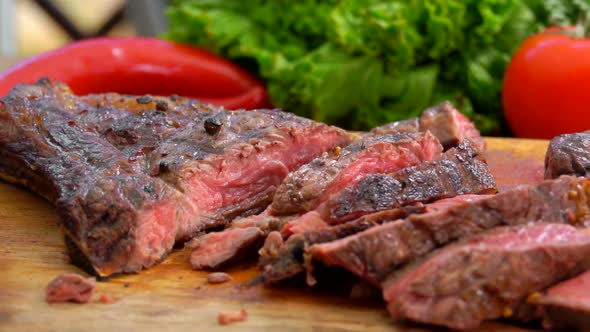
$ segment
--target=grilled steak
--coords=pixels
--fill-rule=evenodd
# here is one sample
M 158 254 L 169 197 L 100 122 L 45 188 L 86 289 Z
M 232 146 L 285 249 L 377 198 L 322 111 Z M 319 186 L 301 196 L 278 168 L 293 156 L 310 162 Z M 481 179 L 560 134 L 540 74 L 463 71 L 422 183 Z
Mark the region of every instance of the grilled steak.
M 355 184 L 332 195 L 331 199 L 319 206 L 316 211 L 310 211 L 298 217 L 291 217 L 270 216 L 273 206 L 264 214 L 248 218 L 254 222 L 243 222 L 248 226 L 262 228 L 265 235 L 274 230 L 280 231 L 285 239 L 294 234 L 327 228 L 329 224 L 339 224 L 376 211 L 396 208 L 420 202 L 427 202 L 466 193 L 495 193 L 495 183 L 484 161 L 480 160 L 479 150 L 468 140 L 464 140 L 460 145 L 445 152 L 441 159 L 405 168 L 392 174 L 370 174 Z M 215 236 L 206 235 L 201 247 L 196 249 L 192 257 L 193 267 L 217 268 L 226 262 L 220 258 L 232 260 L 235 246 L 239 243 L 240 248 L 244 242 L 253 245 L 260 242 L 237 238 L 241 234 L 247 234 L 242 230 L 228 229 Z M 225 245 L 220 243 L 225 239 L 232 242 Z
M 424 160 L 431 160 L 440 158 L 443 148 L 435 137 L 427 133 L 396 134 L 367 137 L 342 149 L 336 149 L 314 160 L 288 175 L 278 189 L 271 205 L 264 213 L 244 219 L 238 220 L 239 225 L 225 230 L 216 235 L 206 234 L 190 259 L 194 268 L 217 268 L 234 259 L 235 247 L 239 245 L 241 253 L 246 251 L 245 243 L 254 246 L 260 241 L 238 237 L 245 231 L 234 229 L 238 227 L 256 227 L 262 230 L 263 236 L 274 230 L 280 230 L 291 220 L 299 217 L 299 213 L 304 213 L 314 209 L 333 194 L 357 181 L 364 175 L 379 172 L 393 171 L 417 164 Z M 289 235 L 291 227 L 287 227 L 285 235 Z M 225 239 L 233 243 L 222 244 Z M 323 222 L 318 217 L 315 221 Z M 294 230 L 300 226 L 294 225 Z M 253 229 L 249 234 L 255 234 Z
M 305 249 L 310 245 L 328 242 L 347 237 L 347 236 L 361 232 L 371 227 L 387 222 L 401 218 L 414 213 L 422 213 L 427 209 L 421 205 L 416 206 L 411 206 L 379 212 L 372 214 L 338 225 L 307 231 L 292 236 L 283 244 L 281 241 L 277 249 L 275 241 L 266 241 L 263 247 L 260 251 L 260 257 L 259 264 L 263 269 L 262 275 L 265 283 L 270 284 L 285 280 L 305 271 L 310 266 L 306 266 L 305 253 Z M 309 274 L 308 275 L 308 280 L 312 280 Z
M 353 184 L 366 174 L 385 173 L 394 171 L 418 164 L 423 161 L 439 159 L 443 149 L 437 139 L 428 132 L 425 133 L 399 134 L 370 136 L 351 144 L 337 153 L 333 153 L 314 160 L 288 175 L 278 188 L 270 208 L 272 215 L 283 215 L 303 213 L 314 209 L 333 194 L 339 192 L 344 188 Z
M 482 153 L 485 149 L 485 142 L 474 124 L 464 115 L 454 108 L 450 102 L 446 101 L 438 105 L 427 109 L 421 114 L 420 118 L 416 118 L 390 123 L 373 129 L 370 133 L 381 134 L 401 132 L 408 132 L 429 131 L 439 139 L 445 150 L 458 145 L 462 141 L 467 138 L 473 141 Z
M 568 176 L 563 176 L 555 180 L 547 180 L 537 185 L 521 186 L 509 191 L 471 201 L 436 212 L 412 215 L 405 219 L 373 227 L 363 232 L 339 240 L 309 247 L 308 252 L 315 259 L 330 265 L 340 266 L 377 285 L 392 271 L 401 265 L 452 241 L 476 234 L 488 229 L 504 225 L 518 225 L 530 222 L 567 223 L 575 224 L 585 222 L 590 216 L 590 180 Z
M 395 221 L 410 215 L 420 213 L 431 213 L 449 208 L 449 207 L 462 204 L 467 201 L 480 198 L 485 196 L 467 195 L 462 195 L 447 199 L 443 199 L 426 205 L 419 204 L 406 206 L 402 208 L 387 210 L 366 215 L 362 217 L 343 224 L 291 236 L 278 250 L 260 250 L 264 252 L 273 252 L 273 255 L 261 255 L 260 260 L 260 264 L 263 268 L 263 279 L 269 285 L 294 276 L 311 267 L 306 265 L 305 253 L 310 246 L 317 244 L 326 243 L 347 237 L 383 223 Z M 312 279 L 308 275 L 308 280 Z
M 590 171 L 590 132 L 581 132 L 583 133 L 563 134 L 552 139 L 548 147 L 545 157 L 545 179 L 556 178 L 563 174 L 567 175 L 587 176 Z
M 196 233 L 225 223 L 237 216 L 262 210 L 271 200 L 273 193 L 287 173 L 335 146 L 348 144 L 352 137 L 342 130 L 279 111 L 267 110 L 245 111 L 228 111 L 211 107 L 194 100 L 180 98 L 136 97 L 112 94 L 77 97 L 64 85 L 43 80 L 36 84 L 17 86 L 0 102 L 0 173 L 3 179 L 22 184 L 56 204 L 69 247 L 81 253 L 79 263 L 85 263 L 102 277 L 121 272 L 134 272 L 157 263 L 170 251 L 175 241 L 186 239 Z
M 391 174 L 370 174 L 355 184 L 344 189 L 338 194 L 333 196 L 318 208 L 321 216 L 330 223 L 339 223 L 346 220 L 350 220 L 365 214 L 394 208 L 418 202 L 426 202 L 468 193 L 487 194 L 496 192 L 494 180 L 488 169 L 487 165 L 481 158 L 480 152 L 469 140 L 465 140 L 458 146 L 447 151 L 440 160 L 425 162 L 415 166 L 406 168 Z
M 527 299 L 527 303 L 536 307 L 536 313 L 542 317 L 543 321 L 543 326 L 547 329 L 576 329 L 584 332 L 590 325 L 590 271 L 589 271 L 555 285 L 541 293 L 533 293 Z
M 510 315 L 512 308 L 518 305 L 531 293 L 548 287 L 559 281 L 590 269 L 590 233 L 565 224 L 535 224 L 498 228 L 442 249 L 423 260 L 391 275 L 383 284 L 383 295 L 388 304 L 388 309 L 394 319 L 408 319 L 419 322 L 444 326 L 455 329 L 475 329 L 483 321 Z

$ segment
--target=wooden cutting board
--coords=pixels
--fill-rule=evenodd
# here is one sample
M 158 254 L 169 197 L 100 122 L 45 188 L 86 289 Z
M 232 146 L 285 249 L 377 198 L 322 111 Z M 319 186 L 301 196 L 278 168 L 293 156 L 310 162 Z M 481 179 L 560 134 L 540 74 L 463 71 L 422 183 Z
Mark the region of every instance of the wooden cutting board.
M 117 301 L 111 304 L 103 304 L 96 301 L 86 304 L 46 304 L 45 299 L 45 287 L 55 276 L 67 272 L 85 273 L 68 263 L 63 240 L 57 226 L 58 219 L 53 207 L 42 199 L 18 187 L 0 181 L 0 331 L 149 331 L 153 330 L 204 331 L 219 329 L 225 331 L 258 331 L 262 330 L 299 331 L 432 331 L 424 327 L 394 324 L 389 318 L 383 303 L 358 301 L 349 299 L 347 290 L 322 284 L 311 289 L 297 283 L 271 289 L 263 286 L 244 287 L 245 283 L 257 276 L 254 260 L 249 260 L 226 270 L 235 280 L 219 285 L 207 285 L 205 280 L 207 273 L 191 270 L 188 261 L 189 250 L 178 249 L 160 265 L 135 275 L 124 275 L 97 284 L 94 300 L 104 293 Z M 489 138 L 488 143 L 488 161 L 501 189 L 506 189 L 518 183 L 532 183 L 542 180 L 543 157 L 548 142 L 544 141 Z M 219 310 L 236 310 L 245 307 L 249 316 L 247 321 L 225 326 L 218 326 L 217 317 Z M 527 330 L 498 323 L 486 323 L 481 331 L 523 331 Z

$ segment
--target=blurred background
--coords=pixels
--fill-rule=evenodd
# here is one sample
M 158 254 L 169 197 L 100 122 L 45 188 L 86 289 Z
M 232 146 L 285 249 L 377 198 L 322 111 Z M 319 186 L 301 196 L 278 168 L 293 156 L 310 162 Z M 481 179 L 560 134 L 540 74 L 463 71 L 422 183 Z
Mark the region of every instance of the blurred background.
M 73 40 L 96 35 L 122 36 L 145 35 L 155 35 L 166 30 L 166 22 L 163 11 L 167 1 L 153 0 L 5 0 L 0 0 L 0 56 L 23 58 L 62 46 Z

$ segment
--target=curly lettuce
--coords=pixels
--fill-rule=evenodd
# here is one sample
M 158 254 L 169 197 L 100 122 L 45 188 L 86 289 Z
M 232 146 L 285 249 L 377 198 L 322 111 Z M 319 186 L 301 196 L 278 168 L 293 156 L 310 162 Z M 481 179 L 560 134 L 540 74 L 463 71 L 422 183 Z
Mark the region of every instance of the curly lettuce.
M 166 38 L 206 48 L 235 61 L 263 78 L 275 105 L 314 119 L 357 130 L 364 130 L 384 123 L 418 115 L 426 106 L 450 99 L 475 122 L 486 135 L 502 133 L 502 116 L 500 98 L 502 77 L 513 53 L 524 39 L 549 24 L 567 24 L 572 22 L 588 2 L 584 0 L 358 0 L 249 1 L 235 0 L 174 0 L 167 9 L 170 25 Z

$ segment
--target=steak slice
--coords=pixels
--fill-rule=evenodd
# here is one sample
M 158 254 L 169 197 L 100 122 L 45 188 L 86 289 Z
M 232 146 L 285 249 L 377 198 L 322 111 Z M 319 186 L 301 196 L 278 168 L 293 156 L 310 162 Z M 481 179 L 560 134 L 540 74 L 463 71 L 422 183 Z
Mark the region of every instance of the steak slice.
M 533 293 L 527 299 L 527 303 L 533 305 L 537 306 L 537 312 L 543 319 L 543 326 L 547 329 L 575 329 L 583 331 L 590 326 L 590 270 L 570 279 L 563 281 L 541 293 Z
M 354 220 L 338 225 L 294 235 L 289 238 L 278 250 L 266 250 L 267 242 L 261 252 L 266 253 L 270 252 L 274 255 L 261 255 L 259 261 L 263 271 L 262 275 L 266 284 L 272 284 L 292 277 L 307 270 L 308 274 L 308 281 L 313 281 L 310 275 L 310 265 L 305 263 L 311 260 L 306 258 L 306 249 L 316 244 L 327 243 L 356 234 L 378 225 L 397 220 L 413 214 L 424 213 L 430 213 L 451 207 L 479 197 L 475 195 L 461 195 L 453 198 L 443 199 L 426 205 L 420 204 L 405 206 L 401 208 L 382 211 L 366 215 Z
M 247 251 L 245 245 L 255 246 L 259 241 L 243 237 L 246 233 L 234 228 L 249 227 L 256 227 L 262 230 L 263 237 L 272 231 L 279 231 L 292 220 L 300 217 L 298 213 L 311 211 L 334 192 L 340 191 L 349 184 L 353 183 L 365 174 L 398 170 L 419 163 L 423 160 L 429 160 L 440 158 L 443 148 L 435 137 L 428 132 L 424 133 L 384 135 L 369 137 L 353 143 L 342 149 L 335 149 L 314 160 L 288 175 L 276 192 L 272 205 L 263 213 L 246 218 L 238 219 L 236 227 L 231 226 L 215 236 L 208 234 L 204 235 L 199 247 L 195 249 L 191 259 L 193 267 L 208 268 L 217 268 L 229 261 L 233 260 L 234 243 L 220 244 L 225 240 L 240 243 L 240 252 Z M 313 218 L 316 227 L 320 227 L 323 221 L 319 218 Z M 291 225 L 296 232 L 304 230 L 300 226 Z M 291 235 L 290 227 L 285 228 L 285 236 Z M 306 217 L 315 217 L 313 213 Z
M 186 239 L 198 232 L 226 223 L 238 215 L 260 211 L 271 201 L 274 191 L 287 173 L 335 146 L 348 144 L 352 137 L 345 131 L 279 111 L 267 110 L 243 111 L 229 111 L 206 106 L 197 101 L 181 98 L 167 99 L 165 107 L 161 97 L 137 97 L 112 94 L 75 97 L 65 85 L 42 80 L 35 84 L 16 86 L 0 103 L 0 176 L 7 181 L 22 184 L 57 205 L 68 246 L 75 262 L 92 270 L 101 277 L 122 272 L 134 272 L 157 263 L 171 250 L 175 241 Z
M 495 192 L 494 181 L 484 161 L 480 159 L 479 150 L 468 140 L 464 140 L 460 145 L 445 152 L 440 160 L 420 164 L 416 166 L 405 168 L 391 175 L 383 174 L 370 174 L 355 185 L 344 189 L 338 194 L 334 194 L 328 202 L 320 205 L 316 211 L 310 211 L 300 216 L 283 217 L 270 215 L 268 211 L 260 215 L 248 218 L 243 224 L 264 229 L 264 235 L 274 230 L 280 231 L 285 239 L 294 234 L 327 228 L 329 224 L 339 224 L 378 211 L 398 208 L 407 205 L 450 197 L 460 194 L 475 193 L 482 194 Z M 230 241 L 250 244 L 254 246 L 259 241 L 251 241 L 245 238 L 238 240 L 238 236 L 244 232 L 230 228 L 209 240 L 206 234 L 201 247 L 197 248 L 194 254 L 199 263 L 192 265 L 207 268 L 216 268 L 225 263 L 217 257 L 232 259 L 231 252 L 221 252 L 219 248 L 233 248 L 233 243 L 223 246 L 219 244 L 224 238 Z M 206 248 L 210 245 L 215 248 Z
M 590 132 L 581 132 L 583 133 L 563 134 L 552 139 L 548 147 L 545 157 L 545 179 L 557 178 L 561 175 L 587 176 L 590 171 Z
M 328 227 L 328 225 L 319 229 L 312 230 L 293 235 L 283 244 L 282 242 L 279 248 L 275 248 L 275 241 L 266 241 L 262 249 L 259 251 L 260 255 L 259 264 L 262 268 L 262 276 L 266 284 L 272 284 L 290 278 L 311 268 L 308 264 L 306 267 L 305 250 L 310 245 L 328 242 L 343 238 L 363 231 L 367 229 L 385 222 L 402 218 L 410 214 L 423 212 L 426 209 L 421 205 L 411 206 L 379 212 L 362 217 L 342 224 Z M 308 282 L 311 286 L 315 281 L 311 278 L 311 269 L 308 274 Z
M 270 215 L 285 215 L 303 213 L 313 210 L 332 195 L 353 184 L 365 175 L 376 173 L 388 173 L 426 161 L 440 158 L 443 149 L 437 139 L 428 132 L 422 133 L 382 135 L 369 136 L 351 144 L 339 151 L 335 151 L 314 160 L 288 175 L 278 188 L 270 208 Z
M 326 264 L 345 268 L 376 286 L 392 271 L 401 265 L 410 261 L 452 241 L 476 234 L 488 229 L 504 225 L 517 225 L 533 222 L 581 224 L 588 220 L 590 212 L 590 180 L 568 176 L 563 176 L 555 180 L 546 180 L 537 185 L 523 186 L 491 196 L 484 196 L 450 208 L 430 213 L 412 215 L 405 219 L 373 227 L 363 232 L 332 242 L 311 246 L 307 251 L 313 258 Z
M 233 261 L 247 254 L 252 247 L 256 247 L 256 243 L 263 239 L 263 233 L 261 229 L 257 227 L 248 227 L 244 228 L 233 228 L 220 232 L 214 232 L 210 233 L 204 238 L 205 242 L 200 244 L 192 253 L 190 257 L 191 266 L 196 270 L 207 269 L 215 269 L 225 264 Z
M 405 168 L 391 174 L 370 174 L 355 184 L 346 188 L 332 197 L 318 208 L 320 215 L 329 223 L 340 223 L 347 220 L 351 220 L 365 214 L 381 211 L 419 202 L 425 203 L 439 199 L 452 197 L 457 195 L 473 193 L 478 194 L 490 194 L 496 192 L 494 179 L 489 170 L 479 151 L 470 140 L 465 140 L 456 147 L 446 151 L 440 160 L 424 162 L 418 165 Z
M 460 113 L 450 102 L 446 101 L 438 105 L 427 109 L 421 114 L 420 118 L 415 118 L 391 123 L 372 129 L 370 133 L 379 134 L 383 134 L 401 132 L 408 132 L 429 131 L 439 139 L 445 150 L 456 146 L 466 138 L 472 140 L 482 152 L 485 150 L 485 142 L 480 133 L 475 126 L 466 116 Z
M 423 260 L 394 273 L 383 284 L 383 295 L 388 304 L 388 309 L 394 320 L 407 319 L 428 324 L 441 325 L 455 329 L 473 329 L 478 327 L 482 321 L 508 316 L 514 307 L 518 306 L 530 293 L 543 289 L 561 280 L 578 274 L 590 267 L 590 233 L 566 224 L 534 224 L 498 228 L 484 232 L 474 237 L 443 248 Z

